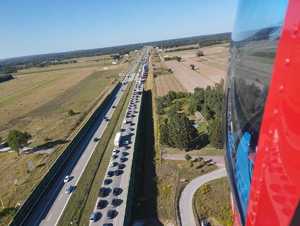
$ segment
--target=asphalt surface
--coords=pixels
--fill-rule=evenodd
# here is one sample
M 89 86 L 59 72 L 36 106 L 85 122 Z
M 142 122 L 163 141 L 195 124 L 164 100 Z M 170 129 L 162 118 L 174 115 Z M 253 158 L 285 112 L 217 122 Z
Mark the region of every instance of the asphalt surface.
M 182 192 L 179 201 L 179 207 L 181 223 L 182 226 L 198 226 L 197 221 L 196 223 L 196 218 L 193 213 L 193 197 L 198 188 L 203 185 L 212 180 L 224 177 L 226 176 L 226 172 L 225 168 L 221 168 L 212 172 L 198 177 L 193 180 L 188 184 L 186 186 Z M 202 204 L 205 205 L 205 203 Z
M 116 146 L 112 152 L 112 156 L 108 167 L 106 173 L 102 186 L 99 186 L 99 191 L 104 188 L 107 192 L 107 194 L 100 194 L 96 201 L 93 213 L 97 213 L 98 216 L 96 221 L 90 221 L 90 226 L 109 224 L 116 226 L 121 226 L 125 224 L 126 219 L 127 203 L 128 195 L 132 168 L 134 157 L 134 146 L 136 138 L 137 129 L 141 104 L 142 99 L 143 83 L 141 80 L 144 74 L 141 65 L 140 69 L 135 78 L 134 90 L 131 96 L 121 128 L 121 137 L 119 146 Z M 97 208 L 97 204 L 101 202 L 107 203 L 99 208 Z M 120 189 L 121 193 L 119 194 L 114 194 L 114 189 Z M 109 184 L 105 184 L 106 179 L 112 180 Z M 119 174 L 109 175 L 113 172 L 114 173 L 119 172 Z M 115 214 L 110 216 L 109 212 L 113 212 Z M 120 166 L 122 166 L 121 171 L 118 171 Z
M 106 118 L 110 119 L 115 110 L 114 106 L 118 104 L 122 96 L 124 90 L 128 84 L 128 82 L 122 84 L 114 94 L 109 103 L 99 116 L 96 121 L 89 130 L 82 141 L 76 148 L 72 157 L 64 168 L 55 179 L 48 190 L 49 190 L 41 199 L 38 203 L 25 219 L 22 225 L 27 225 L 31 226 L 40 225 L 47 225 L 52 226 L 57 224 L 73 192 L 66 194 L 66 189 L 72 185 L 73 191 L 76 190 L 76 186 L 84 170 L 98 143 L 95 138 L 101 139 L 103 133 L 109 122 Z M 133 73 L 129 72 L 124 79 L 124 81 L 132 80 Z M 64 184 L 64 179 L 66 175 L 69 175 L 73 178 L 68 182 Z

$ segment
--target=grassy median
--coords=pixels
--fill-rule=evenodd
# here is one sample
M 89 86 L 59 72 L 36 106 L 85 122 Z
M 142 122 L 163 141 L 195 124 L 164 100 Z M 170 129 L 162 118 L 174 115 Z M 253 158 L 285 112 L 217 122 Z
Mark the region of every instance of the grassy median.
M 72 195 L 66 208 L 58 224 L 59 225 L 69 225 L 72 221 L 72 225 L 88 225 L 88 219 L 89 215 L 93 209 L 96 201 L 99 189 L 111 155 L 113 138 L 114 134 L 120 129 L 121 123 L 126 110 L 126 105 L 129 101 L 130 96 L 133 86 L 130 82 L 124 93 L 107 127 L 104 132 L 102 137 L 93 154 L 88 164 L 77 185 L 76 191 Z

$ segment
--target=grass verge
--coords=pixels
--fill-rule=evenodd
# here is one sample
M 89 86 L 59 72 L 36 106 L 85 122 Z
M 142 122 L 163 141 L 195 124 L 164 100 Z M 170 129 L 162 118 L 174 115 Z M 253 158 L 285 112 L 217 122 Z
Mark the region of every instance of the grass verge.
M 103 174 L 106 171 L 100 172 L 103 167 L 102 164 L 106 165 L 105 170 L 109 160 L 106 159 L 108 155 L 110 158 L 111 153 L 106 153 L 109 147 L 109 144 L 113 136 L 116 131 L 116 128 L 120 120 L 121 116 L 124 111 L 124 105 L 128 102 L 130 93 L 132 88 L 132 83 L 130 83 L 123 95 L 107 127 L 104 132 L 102 137 L 93 154 L 90 160 L 77 185 L 76 191 L 74 193 L 71 197 L 67 206 L 62 216 L 59 221 L 58 225 L 69 225 L 71 221 L 73 225 L 88 225 L 88 220 L 86 221 L 84 220 L 89 218 L 88 217 L 90 213 L 90 209 L 93 209 L 98 194 L 98 190 L 100 186 L 99 175 Z

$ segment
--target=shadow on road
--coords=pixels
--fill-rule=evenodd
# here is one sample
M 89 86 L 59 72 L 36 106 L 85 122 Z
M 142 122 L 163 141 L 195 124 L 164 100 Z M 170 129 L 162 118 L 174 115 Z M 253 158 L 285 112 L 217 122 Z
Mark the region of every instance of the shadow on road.
M 133 220 L 143 220 L 146 226 L 162 226 L 163 224 L 158 220 L 157 209 L 157 196 L 158 194 L 156 182 L 155 157 L 154 140 L 153 118 L 152 111 L 152 95 L 151 91 L 144 91 L 144 99 L 141 111 L 141 116 L 140 120 L 141 124 L 139 125 L 138 134 L 139 141 L 137 144 L 137 150 L 138 156 L 136 160 L 137 164 L 136 167 L 135 190 L 135 197 L 133 209 Z

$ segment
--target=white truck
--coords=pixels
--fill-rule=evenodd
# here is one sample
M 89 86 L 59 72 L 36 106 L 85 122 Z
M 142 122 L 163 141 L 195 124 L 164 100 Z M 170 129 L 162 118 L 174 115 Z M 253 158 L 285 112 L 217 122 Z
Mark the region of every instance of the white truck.
M 118 132 L 115 137 L 114 140 L 114 145 L 115 147 L 119 147 L 120 143 L 121 136 L 121 132 Z

